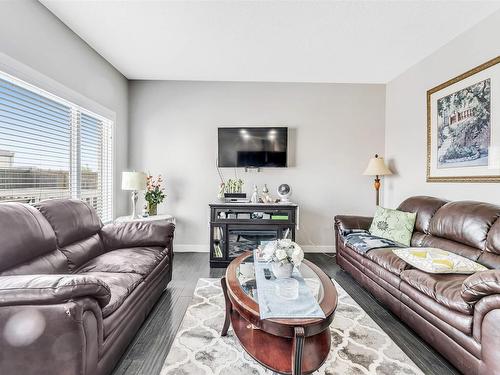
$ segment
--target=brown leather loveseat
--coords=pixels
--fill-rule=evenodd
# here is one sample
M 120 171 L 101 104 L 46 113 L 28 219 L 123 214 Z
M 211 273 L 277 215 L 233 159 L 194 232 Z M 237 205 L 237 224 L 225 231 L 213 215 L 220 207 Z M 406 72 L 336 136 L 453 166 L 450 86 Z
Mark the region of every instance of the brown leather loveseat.
M 362 255 L 343 243 L 343 234 L 350 229 L 368 229 L 373 218 L 353 216 L 336 216 L 335 221 L 337 248 L 337 263 L 390 309 L 394 313 L 465 374 L 500 375 L 500 207 L 486 203 L 467 201 L 448 202 L 437 198 L 421 196 L 407 199 L 398 208 L 403 211 L 417 213 L 416 223 L 411 242 L 412 247 L 434 247 L 453 252 L 483 264 L 490 269 L 473 275 L 429 274 L 413 268 L 392 253 L 391 248 L 373 249 Z
M 93 208 L 81 201 L 57 199 L 41 202 L 37 208 L 18 203 L 0 203 L 0 375 L 100 375 L 109 374 L 172 277 L 172 242 L 175 226 L 166 222 L 138 222 L 103 225 Z

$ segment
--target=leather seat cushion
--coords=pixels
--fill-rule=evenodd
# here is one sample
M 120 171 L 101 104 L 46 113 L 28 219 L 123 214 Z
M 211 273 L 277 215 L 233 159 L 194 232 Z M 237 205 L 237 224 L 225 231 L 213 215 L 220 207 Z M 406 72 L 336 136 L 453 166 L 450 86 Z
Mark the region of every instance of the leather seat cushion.
M 428 321 L 444 331 L 452 334 L 448 328 L 439 321 L 443 322 L 467 335 L 472 336 L 473 315 L 466 314 L 451 309 L 437 302 L 432 298 L 424 294 L 407 283 L 403 281 L 400 286 L 400 291 L 402 292 L 401 301 Z
M 399 276 L 401 272 L 412 267 L 409 265 L 396 255 L 392 252 L 392 248 L 383 248 L 381 249 L 374 249 L 367 252 L 365 256 L 383 268 L 392 273 Z
M 413 287 L 434 300 L 441 305 L 464 314 L 473 315 L 473 307 L 466 303 L 461 296 L 462 282 L 470 275 L 450 274 L 429 274 L 419 270 L 412 269 L 401 272 L 401 279 L 408 283 Z
M 91 275 L 101 280 L 109 286 L 111 293 L 111 297 L 109 303 L 102 309 L 103 317 L 106 317 L 113 313 L 116 309 L 120 307 L 125 300 L 132 292 L 143 280 L 143 276 L 135 273 L 122 273 L 100 272 L 88 272 L 84 275 Z
M 106 272 L 129 273 L 136 273 L 146 277 L 154 269 L 167 254 L 166 248 L 158 247 L 135 247 L 115 250 L 105 253 L 90 260 L 77 270 L 77 273 L 88 272 Z

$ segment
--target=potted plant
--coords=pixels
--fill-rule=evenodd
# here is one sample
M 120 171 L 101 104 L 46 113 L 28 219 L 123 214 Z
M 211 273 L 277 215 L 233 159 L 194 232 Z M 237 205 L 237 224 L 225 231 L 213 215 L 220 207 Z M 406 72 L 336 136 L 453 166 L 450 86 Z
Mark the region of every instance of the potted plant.
M 304 253 L 299 245 L 289 239 L 279 239 L 281 240 L 272 241 L 266 244 L 262 252 L 263 259 L 271 263 L 273 272 L 278 279 L 283 278 L 290 278 L 293 272 L 293 268 L 294 266 L 298 267 L 304 258 Z
M 148 211 L 150 216 L 157 215 L 157 208 L 158 204 L 162 203 L 165 197 L 164 189 L 162 185 L 163 180 L 160 174 L 155 180 L 152 175 L 147 175 L 147 186 L 145 195 L 145 199 L 148 205 Z

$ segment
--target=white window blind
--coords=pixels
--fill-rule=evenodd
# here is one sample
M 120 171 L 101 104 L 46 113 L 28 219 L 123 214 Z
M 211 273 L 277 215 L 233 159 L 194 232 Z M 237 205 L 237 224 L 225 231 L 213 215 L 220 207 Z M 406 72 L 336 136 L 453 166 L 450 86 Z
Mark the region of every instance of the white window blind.
M 70 197 L 84 200 L 95 208 L 103 221 L 112 221 L 113 157 L 113 122 L 69 102 L 0 72 L 0 201 L 15 201 L 33 204 L 45 199 Z

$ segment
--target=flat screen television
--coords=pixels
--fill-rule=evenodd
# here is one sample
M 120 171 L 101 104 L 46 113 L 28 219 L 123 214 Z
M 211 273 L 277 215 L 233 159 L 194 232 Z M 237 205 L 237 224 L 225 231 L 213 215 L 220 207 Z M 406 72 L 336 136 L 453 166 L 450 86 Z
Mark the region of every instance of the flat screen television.
M 218 167 L 243 167 L 247 168 L 276 167 L 287 167 L 287 154 L 288 128 L 284 127 L 231 127 L 227 128 L 218 128 Z

